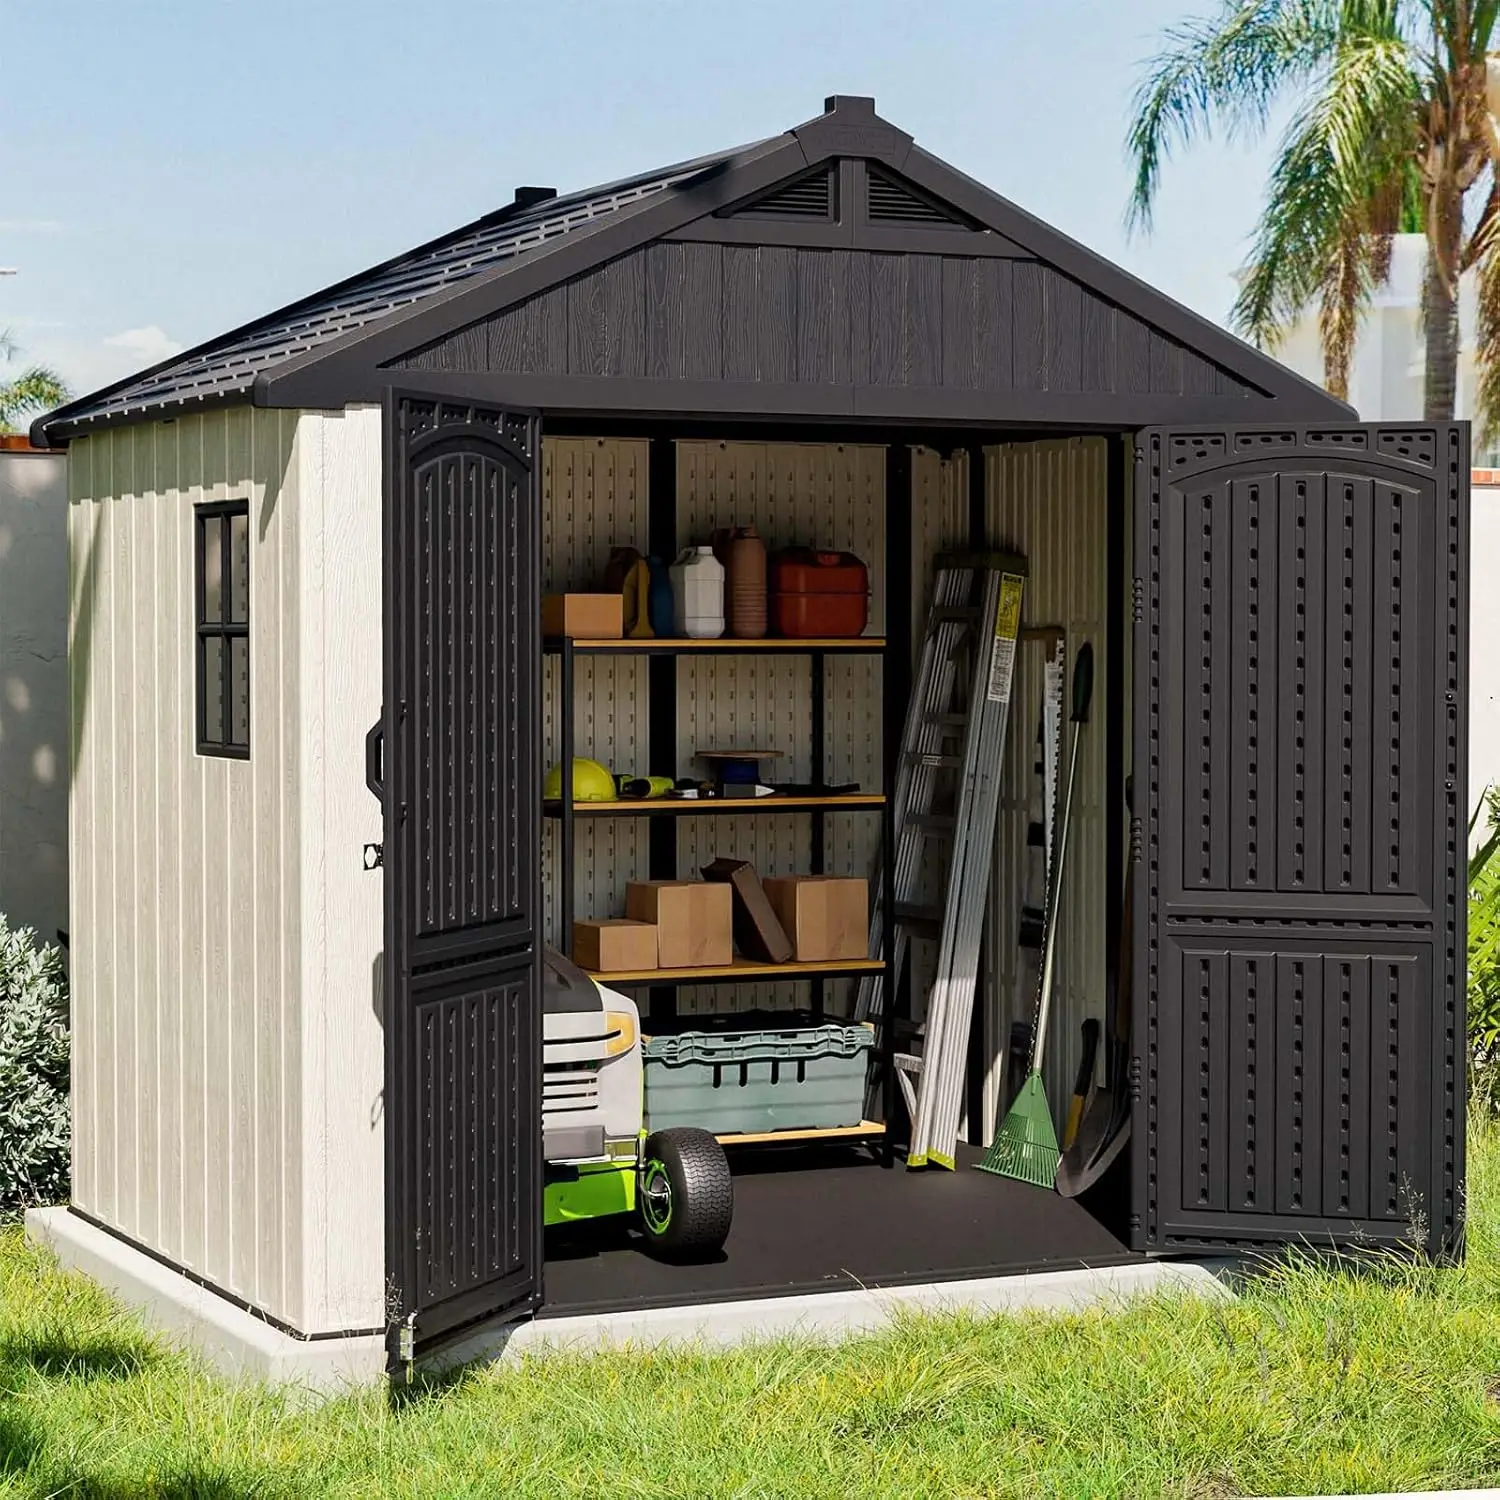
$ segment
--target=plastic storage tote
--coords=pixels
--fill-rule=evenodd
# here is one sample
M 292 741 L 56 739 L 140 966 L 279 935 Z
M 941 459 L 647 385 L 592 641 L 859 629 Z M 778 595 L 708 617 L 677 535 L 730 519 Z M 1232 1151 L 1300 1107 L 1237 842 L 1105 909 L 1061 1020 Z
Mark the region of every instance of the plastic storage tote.
M 746 1015 L 711 1020 L 692 1018 L 694 1029 L 653 1036 L 643 1044 L 647 1130 L 693 1125 L 721 1135 L 859 1126 L 863 1117 L 868 1056 L 874 1030 L 867 1024 L 794 1025 L 784 1011 L 769 1018 L 767 1026 L 746 1029 Z

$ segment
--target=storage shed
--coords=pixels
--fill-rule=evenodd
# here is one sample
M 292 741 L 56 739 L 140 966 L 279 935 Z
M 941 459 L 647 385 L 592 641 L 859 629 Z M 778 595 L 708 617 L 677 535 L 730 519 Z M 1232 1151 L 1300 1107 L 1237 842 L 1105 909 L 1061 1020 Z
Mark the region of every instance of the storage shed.
M 928 154 L 860 97 L 832 97 L 819 117 L 772 138 L 573 195 L 526 187 L 496 213 L 47 416 L 33 437 L 70 453 L 75 1203 L 43 1232 L 159 1263 L 158 1301 L 188 1282 L 301 1340 L 384 1339 L 400 1361 L 502 1319 L 964 1278 L 1308 1241 L 1458 1249 L 1462 1214 L 1465 697 L 1469 443 L 1465 425 L 1362 426 L 1350 409 Z M 1004 1102 L 1007 1035 L 1031 1004 L 1017 973 L 1017 896 L 1042 648 L 1022 631 L 958 1171 L 903 1171 L 890 1038 L 880 1045 L 868 1138 L 737 1156 L 735 1225 L 710 1264 L 662 1265 L 622 1238 L 543 1233 L 540 954 L 575 914 L 616 915 L 626 880 L 689 873 L 731 852 L 767 872 L 871 873 L 888 898 L 892 777 L 937 555 L 1001 546 L 1028 559 L 1022 626 L 1094 646 L 1099 670 L 1066 878 L 1051 1100 L 1066 1103 L 1086 1017 L 1107 1018 L 1124 973 L 1134 989 L 1129 1166 L 1111 1192 L 1080 1202 L 968 1170 Z M 770 540 L 856 552 L 871 573 L 870 626 L 856 642 L 543 642 L 541 593 L 589 586 L 617 545 L 668 556 L 720 526 L 750 522 Z M 546 818 L 539 789 L 567 725 L 572 747 L 614 768 L 678 776 L 712 743 L 781 751 L 788 780 L 830 790 L 809 810 L 616 804 Z M 856 980 L 891 961 L 890 943 L 854 964 L 637 975 L 644 1023 L 751 1007 L 848 1013 Z M 922 1019 L 921 945 L 913 944 L 895 1013 Z

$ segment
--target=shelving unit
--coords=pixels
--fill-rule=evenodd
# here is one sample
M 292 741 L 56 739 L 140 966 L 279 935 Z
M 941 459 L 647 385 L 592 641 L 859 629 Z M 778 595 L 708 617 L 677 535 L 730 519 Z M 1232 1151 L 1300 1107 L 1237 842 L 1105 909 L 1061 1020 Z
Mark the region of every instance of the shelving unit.
M 652 878 L 677 878 L 674 820 L 687 817 L 807 815 L 812 820 L 811 874 L 826 873 L 826 817 L 838 813 L 880 813 L 885 820 L 885 842 L 889 846 L 892 766 L 884 759 L 879 792 L 820 793 L 826 782 L 826 722 L 825 659 L 830 655 L 883 655 L 888 644 L 882 635 L 845 638 L 593 639 L 550 637 L 543 641 L 544 652 L 560 657 L 561 765 L 570 769 L 575 755 L 574 698 L 577 657 L 635 655 L 655 658 L 651 680 L 652 772 L 677 777 L 675 727 L 659 710 L 667 685 L 656 667 L 675 672 L 675 659 L 690 655 L 796 655 L 811 658 L 811 752 L 814 791 L 809 795 L 575 803 L 570 773 L 562 775 L 563 798 L 545 803 L 543 813 L 561 823 L 560 904 L 563 943 L 571 951 L 574 914 L 574 845 L 577 820 L 607 817 L 637 817 L 653 820 Z M 616 987 L 649 987 L 651 1019 L 659 1021 L 675 1013 L 674 989 L 689 984 L 730 984 L 777 980 L 811 981 L 813 1015 L 823 1017 L 825 980 L 882 971 L 892 958 L 888 935 L 885 955 L 829 964 L 767 964 L 744 960 L 709 968 L 645 970 L 594 976 Z M 892 876 L 887 859 L 879 886 L 886 934 L 891 933 Z M 673 744 L 657 744 L 671 730 Z M 664 828 L 664 837 L 654 837 L 657 826 Z
M 773 980 L 817 980 L 830 978 L 859 976 L 880 972 L 884 967 L 884 960 L 867 958 L 832 961 L 827 963 L 770 963 L 737 958 L 728 965 L 651 969 L 592 974 L 594 978 L 618 988 L 646 985 L 676 986 L 706 983 L 746 983 Z

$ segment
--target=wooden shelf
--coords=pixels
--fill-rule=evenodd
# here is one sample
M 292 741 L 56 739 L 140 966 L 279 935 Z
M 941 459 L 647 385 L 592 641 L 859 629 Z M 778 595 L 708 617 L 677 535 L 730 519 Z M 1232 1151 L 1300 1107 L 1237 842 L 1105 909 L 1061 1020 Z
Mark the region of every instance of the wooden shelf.
M 630 800 L 602 803 L 574 803 L 574 817 L 638 816 L 760 815 L 820 811 L 828 812 L 874 810 L 884 807 L 887 798 L 876 794 L 847 794 L 827 797 L 795 796 L 777 796 L 754 798 L 725 798 Z M 561 818 L 561 803 L 554 800 L 543 803 L 544 816 Z
M 864 958 L 821 963 L 768 963 L 739 959 L 726 966 L 652 969 L 604 973 L 589 971 L 590 977 L 605 985 L 615 987 L 645 985 L 678 985 L 718 982 L 745 983 L 766 980 L 811 979 L 869 974 L 883 971 L 883 960 Z
M 722 1145 L 774 1144 L 794 1142 L 852 1140 L 883 1136 L 886 1129 L 884 1123 L 866 1120 L 855 1126 L 819 1128 L 751 1133 L 718 1134 L 717 1139 Z
M 572 647 L 575 654 L 632 654 L 637 655 L 732 654 L 879 653 L 886 648 L 886 638 L 874 636 L 807 638 L 768 637 L 756 639 L 719 638 L 715 639 L 674 638 L 618 639 L 573 638 Z M 563 649 L 563 641 L 557 637 L 544 640 L 544 650 L 555 653 Z

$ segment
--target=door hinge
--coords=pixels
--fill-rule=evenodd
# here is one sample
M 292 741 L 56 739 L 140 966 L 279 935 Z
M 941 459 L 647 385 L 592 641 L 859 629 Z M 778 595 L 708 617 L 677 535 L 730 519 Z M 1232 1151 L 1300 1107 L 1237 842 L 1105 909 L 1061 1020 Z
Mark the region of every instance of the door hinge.
M 363 846 L 363 867 L 366 871 L 377 869 L 383 866 L 383 843 L 368 843 Z
M 1133 622 L 1137 625 L 1144 623 L 1145 613 L 1145 589 L 1143 580 L 1138 576 L 1133 578 Z

